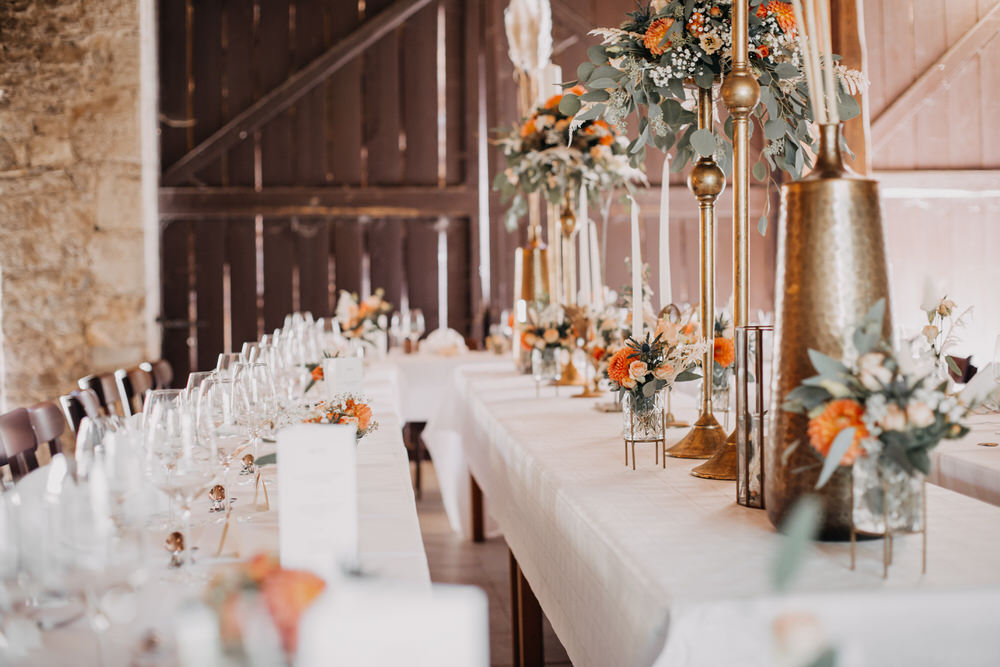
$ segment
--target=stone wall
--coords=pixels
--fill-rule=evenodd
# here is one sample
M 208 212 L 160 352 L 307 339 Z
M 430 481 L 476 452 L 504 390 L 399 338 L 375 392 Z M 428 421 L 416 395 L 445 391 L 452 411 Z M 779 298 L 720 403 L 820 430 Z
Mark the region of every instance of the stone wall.
M 80 376 L 134 364 L 144 358 L 146 338 L 144 311 L 145 292 L 139 122 L 140 58 L 139 11 L 137 0 L 0 0 L 0 317 L 2 352 L 0 403 L 6 409 L 66 393 Z

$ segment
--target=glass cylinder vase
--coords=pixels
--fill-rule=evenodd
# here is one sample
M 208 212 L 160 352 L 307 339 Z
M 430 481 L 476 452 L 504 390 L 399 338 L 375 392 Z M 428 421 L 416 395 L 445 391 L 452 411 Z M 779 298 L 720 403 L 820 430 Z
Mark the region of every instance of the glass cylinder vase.
M 639 392 L 626 392 L 621 400 L 623 419 L 623 436 L 626 441 L 655 441 L 664 439 L 665 435 L 664 402 L 662 392 L 657 392 L 648 397 Z
M 541 349 L 537 348 L 533 349 L 531 353 L 531 362 L 532 374 L 536 383 L 543 383 L 558 380 L 561 376 L 561 348 L 555 347 L 546 347 Z
M 922 531 L 924 526 L 924 476 L 918 472 L 909 472 L 897 463 L 883 457 L 870 456 L 857 458 L 852 468 L 853 500 L 852 513 L 855 532 L 868 535 L 881 535 Z

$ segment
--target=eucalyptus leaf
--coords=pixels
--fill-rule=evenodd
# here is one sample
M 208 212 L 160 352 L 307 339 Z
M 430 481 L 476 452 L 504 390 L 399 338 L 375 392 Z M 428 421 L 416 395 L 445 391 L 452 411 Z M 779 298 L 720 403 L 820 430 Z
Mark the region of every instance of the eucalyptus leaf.
M 814 367 L 820 375 L 836 376 L 842 374 L 846 374 L 849 372 L 846 366 L 839 361 L 814 349 L 809 349 L 808 352 L 809 357 Z
M 857 101 L 851 95 L 842 95 L 838 97 L 837 108 L 841 121 L 850 120 L 860 115 L 861 109 Z
M 763 163 L 758 161 L 758 162 L 754 164 L 751 170 L 752 176 L 758 181 L 763 182 L 767 175 L 766 168 Z
M 677 99 L 685 99 L 685 91 L 683 83 L 680 79 L 668 79 L 668 87 L 671 92 Z
M 607 90 L 600 89 L 589 91 L 583 94 L 580 99 L 587 102 L 605 102 L 610 99 L 610 95 Z
M 707 129 L 699 129 L 691 134 L 690 139 L 690 143 L 693 148 L 700 156 L 705 157 L 711 156 L 715 152 L 716 144 L 715 136 L 713 132 Z
M 817 537 L 822 517 L 822 505 L 818 498 L 812 495 L 804 495 L 795 504 L 782 522 L 780 531 L 784 536 L 773 564 L 772 575 L 772 584 L 775 590 L 779 592 L 787 590 L 804 562 L 806 553 L 810 544 Z
M 656 393 L 657 389 L 655 382 L 648 382 L 643 385 L 642 392 L 645 397 L 650 398 Z
M 711 88 L 714 82 L 714 75 L 708 68 L 700 67 L 693 74 L 694 83 L 700 88 L 707 89 Z
M 823 651 L 810 663 L 803 666 L 806 667 L 835 667 L 838 663 L 838 657 L 837 648 L 830 646 Z
M 777 65 L 774 70 L 774 75 L 783 79 L 791 79 L 797 77 L 800 73 L 798 68 L 790 62 L 782 62 Z
M 886 302 L 885 298 L 880 298 L 866 313 L 863 320 L 863 324 L 866 328 L 870 327 L 873 329 L 881 329 L 884 320 L 886 309 Z
M 588 89 L 593 90 L 602 89 L 602 90 L 618 88 L 618 82 L 613 79 L 606 77 L 593 78 L 587 85 Z
M 766 235 L 767 228 L 768 222 L 767 214 L 765 212 L 760 218 L 757 225 L 758 231 L 762 236 Z
M 577 69 L 577 75 L 579 80 L 584 83 L 591 77 L 597 66 L 591 62 L 582 62 Z
M 698 372 L 693 369 L 688 369 L 683 371 L 675 378 L 674 382 L 684 382 L 696 380 L 702 377 Z
M 592 74 L 592 77 L 596 79 L 601 78 L 608 78 L 617 82 L 623 77 L 624 73 L 612 66 L 608 65 L 602 65 L 597 67 Z
M 608 62 L 608 56 L 605 47 L 601 45 L 593 45 L 587 48 L 587 52 L 588 58 L 594 66 L 604 64 Z
M 764 133 L 766 138 L 772 141 L 780 139 L 786 133 L 787 126 L 784 120 L 780 118 L 772 118 L 764 124 Z
M 817 489 L 822 488 L 837 470 L 844 456 L 853 442 L 856 430 L 856 427 L 849 427 L 840 431 L 835 438 L 825 459 L 822 470 L 816 485 Z
M 559 111 L 567 116 L 573 116 L 580 110 L 581 104 L 580 98 L 573 94 L 564 94 L 559 103 Z
M 276 464 L 277 458 L 277 453 L 271 453 L 255 458 L 254 464 L 259 467 L 260 466 L 271 465 Z
M 581 122 L 598 118 L 602 115 L 607 105 L 600 103 L 583 112 L 576 116 L 576 120 Z

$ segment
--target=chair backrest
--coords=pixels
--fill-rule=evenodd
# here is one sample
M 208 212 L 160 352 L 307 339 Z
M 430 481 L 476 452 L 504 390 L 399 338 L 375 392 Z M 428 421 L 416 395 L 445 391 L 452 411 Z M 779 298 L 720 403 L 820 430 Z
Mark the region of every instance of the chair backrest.
M 60 439 L 66 430 L 67 421 L 59 407 L 54 402 L 44 401 L 27 408 L 37 443 L 48 442 L 50 454 L 53 455 L 62 451 Z
M 115 379 L 125 417 L 141 412 L 146 393 L 154 387 L 154 378 L 150 372 L 140 367 L 129 369 L 118 369 L 115 373 Z
M 102 414 L 106 413 L 106 408 L 107 402 L 104 393 L 104 386 L 100 376 L 96 375 L 88 375 L 78 380 L 78 387 L 82 390 L 91 390 L 96 397 Z
M 95 392 L 89 389 L 80 389 L 60 397 L 60 405 L 74 434 L 77 430 L 84 417 L 99 418 L 102 414 L 102 409 L 98 398 Z
M 28 412 L 26 408 L 18 408 L 0 416 L 0 442 L 11 466 L 12 471 L 15 481 L 38 467 L 36 455 L 37 443 Z
M 106 373 L 99 376 L 102 387 L 104 399 L 104 407 L 109 415 L 121 415 L 125 414 L 122 405 L 124 398 L 120 395 L 116 379 L 114 373 Z
M 156 389 L 168 389 L 172 387 L 173 377 L 173 372 L 171 364 L 166 360 L 161 359 L 152 363 L 150 369 L 154 377 Z

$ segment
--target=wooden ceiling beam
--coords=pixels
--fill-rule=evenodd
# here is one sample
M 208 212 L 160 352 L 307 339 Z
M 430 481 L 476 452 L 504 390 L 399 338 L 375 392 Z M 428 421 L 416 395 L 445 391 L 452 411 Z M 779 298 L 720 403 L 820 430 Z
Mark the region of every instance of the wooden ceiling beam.
M 261 215 L 267 217 L 338 217 L 405 218 L 472 217 L 477 213 L 478 193 L 475 188 L 463 185 L 452 187 L 378 187 L 356 188 L 332 187 L 274 187 L 256 191 L 251 187 L 164 187 L 159 190 L 160 220 L 246 218 Z
M 306 94 L 420 10 L 431 4 L 434 0 L 396 0 L 393 4 L 366 21 L 353 32 L 262 97 L 184 155 L 163 174 L 162 183 L 169 186 L 184 183 L 199 170 L 219 158 L 224 150 L 251 136 L 252 132 L 289 107 Z
M 936 61 L 929 67 L 873 121 L 871 134 L 874 150 L 884 146 L 891 138 L 893 131 L 915 115 L 931 95 L 941 86 L 958 75 L 966 64 L 988 44 L 1000 31 L 1000 4 L 996 4 Z

